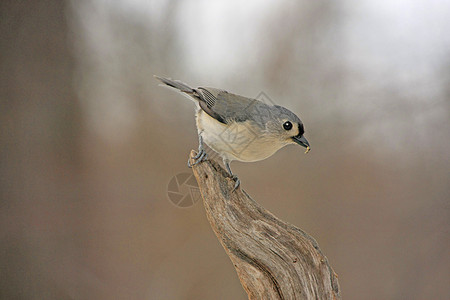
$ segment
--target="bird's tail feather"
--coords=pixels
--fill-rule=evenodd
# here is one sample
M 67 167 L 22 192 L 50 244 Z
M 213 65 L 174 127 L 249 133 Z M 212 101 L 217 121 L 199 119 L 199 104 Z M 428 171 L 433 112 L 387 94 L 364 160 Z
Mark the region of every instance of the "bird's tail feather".
M 161 77 L 154 75 L 154 77 L 161 81 L 163 83 L 169 86 L 177 89 L 181 91 L 182 92 L 190 94 L 194 93 L 194 89 L 193 89 L 184 83 L 180 81 Z

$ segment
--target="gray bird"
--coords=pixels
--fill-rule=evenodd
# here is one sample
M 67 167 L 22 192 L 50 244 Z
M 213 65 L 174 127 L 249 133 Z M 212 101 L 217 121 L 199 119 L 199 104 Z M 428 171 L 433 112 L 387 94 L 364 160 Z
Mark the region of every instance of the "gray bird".
M 310 146 L 304 135 L 304 125 L 297 115 L 282 106 L 265 104 L 261 101 L 233 94 L 220 89 L 205 87 L 192 88 L 180 81 L 154 76 L 169 87 L 177 89 L 195 102 L 196 106 L 196 123 L 198 131 L 199 148 L 194 160 L 194 165 L 206 159 L 207 155 L 203 146 L 203 141 L 222 157 L 225 166 L 235 181 L 235 189 L 239 186 L 240 180 L 231 172 L 230 163 L 233 160 L 252 162 L 266 159 L 283 147 L 290 144 L 298 144 L 306 148 L 305 153 L 309 152 Z M 188 166 L 192 167 L 189 159 Z

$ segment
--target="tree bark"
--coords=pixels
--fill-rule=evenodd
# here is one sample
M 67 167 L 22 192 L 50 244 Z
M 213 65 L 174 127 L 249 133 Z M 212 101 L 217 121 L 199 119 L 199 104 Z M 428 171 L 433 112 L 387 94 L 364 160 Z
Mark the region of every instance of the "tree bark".
M 279 219 L 262 207 L 240 188 L 233 190 L 235 182 L 221 166 L 215 161 L 207 160 L 194 166 L 193 171 L 199 186 L 207 216 L 212 228 L 234 265 L 242 285 L 247 293 L 250 299 L 341 299 L 337 276 L 320 250 L 316 241 L 302 230 Z M 195 153 L 191 151 L 191 158 Z

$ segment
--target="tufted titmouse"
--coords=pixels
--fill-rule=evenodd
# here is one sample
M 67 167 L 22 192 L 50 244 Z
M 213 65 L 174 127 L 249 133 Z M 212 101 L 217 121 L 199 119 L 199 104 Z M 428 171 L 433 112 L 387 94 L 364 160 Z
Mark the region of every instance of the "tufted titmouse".
M 228 171 L 235 180 L 235 189 L 239 186 L 240 180 L 232 172 L 229 165 L 232 160 L 247 162 L 259 161 L 268 158 L 281 148 L 289 144 L 298 144 L 306 148 L 305 153 L 309 152 L 310 146 L 304 135 L 304 127 L 299 117 L 286 108 L 276 105 L 269 105 L 257 100 L 233 94 L 223 90 L 204 87 L 192 88 L 180 81 L 154 76 L 168 86 L 177 89 L 195 102 L 196 106 L 196 123 L 198 131 L 199 148 L 193 164 L 196 164 L 206 159 L 207 155 L 203 147 L 203 141 L 221 156 Z M 189 160 L 187 165 L 192 166 Z

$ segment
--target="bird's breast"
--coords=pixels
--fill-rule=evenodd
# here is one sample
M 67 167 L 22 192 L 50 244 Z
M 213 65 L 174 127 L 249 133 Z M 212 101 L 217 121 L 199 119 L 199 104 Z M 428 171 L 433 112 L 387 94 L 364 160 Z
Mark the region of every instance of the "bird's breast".
M 263 129 L 253 124 L 249 121 L 243 122 L 232 122 L 228 124 L 221 123 L 204 112 L 200 110 L 197 114 L 197 126 L 205 143 L 224 158 L 231 160 L 237 160 L 247 162 L 262 160 L 272 155 L 285 145 L 267 135 Z

